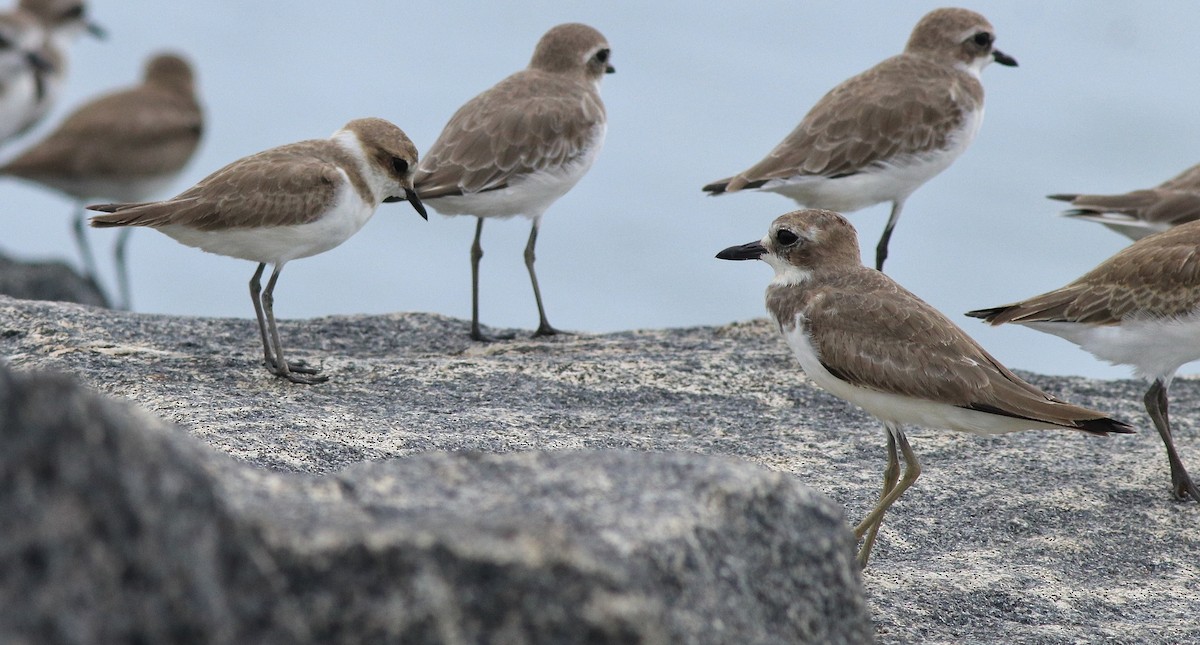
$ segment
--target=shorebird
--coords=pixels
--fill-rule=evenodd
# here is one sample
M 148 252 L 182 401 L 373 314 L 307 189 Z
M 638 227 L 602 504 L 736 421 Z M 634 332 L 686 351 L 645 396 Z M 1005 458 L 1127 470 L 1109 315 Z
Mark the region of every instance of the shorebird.
M 139 203 L 162 193 L 180 174 L 197 149 L 203 129 L 203 115 L 196 96 L 192 69 L 184 59 L 171 53 L 153 56 L 146 65 L 142 84 L 96 98 L 70 114 L 54 132 L 0 168 L 0 174 L 26 179 L 60 192 L 77 202 L 72 228 L 88 275 L 98 283 L 96 264 L 84 230 L 85 202 L 97 199 Z M 117 239 L 115 254 L 121 306 L 128 310 L 131 300 L 125 251 L 131 229 L 123 229 Z
M 424 200 L 442 215 L 470 215 L 478 218 L 471 253 L 472 293 L 472 339 L 487 340 L 479 325 L 479 263 L 483 254 L 480 239 L 485 217 L 508 218 L 519 214 L 533 221 L 524 256 L 540 317 L 534 337 L 559 333 L 547 319 L 534 267 L 536 242 L 542 216 L 552 203 L 567 193 L 590 169 L 604 142 L 607 115 L 598 90 L 603 75 L 616 71 L 610 63 L 610 47 L 600 32 L 584 24 L 570 23 L 551 28 L 539 41 L 527 68 L 509 76 L 463 105 L 452 117 L 419 166 L 414 185 Z
M 46 117 L 61 95 L 69 68 L 69 48 L 82 34 L 87 33 L 99 39 L 106 38 L 106 31 L 88 16 L 87 5 L 81 0 L 19 0 L 16 10 L 31 16 L 41 25 L 44 51 L 51 64 L 26 73 L 14 86 L 14 92 L 3 102 L 9 102 L 23 114 L 17 134 L 30 130 Z
M 1049 199 L 1070 202 L 1073 208 L 1064 212 L 1064 216 L 1100 223 L 1111 229 L 1136 241 L 1151 234 L 1164 231 L 1174 226 L 1200 219 L 1200 165 L 1196 165 L 1152 188 L 1113 195 L 1060 194 L 1050 195 Z
M 843 216 L 829 210 L 795 210 L 776 219 L 762 240 L 724 249 L 716 257 L 729 260 L 764 259 L 776 272 L 766 292 L 767 309 L 809 378 L 823 389 L 866 410 L 882 422 L 887 435 L 887 461 L 879 503 L 854 529 L 856 537 L 864 541 L 857 557 L 860 566 L 865 568 L 885 512 L 919 476 L 921 467 L 903 431 L 903 423 L 987 435 L 1030 429 L 1071 429 L 1098 435 L 1133 432 L 1129 426 L 1100 412 L 1062 402 L 1017 377 L 942 314 L 879 271 L 862 266 L 855 230 Z M 900 477 L 898 451 L 905 461 L 904 475 Z
M 1175 498 L 1200 500 L 1200 493 L 1189 476 L 1173 444 L 1168 411 L 1168 387 L 1181 365 L 1200 359 L 1200 222 L 1191 222 L 1142 239 L 1113 255 L 1089 272 L 1064 287 L 1013 304 L 969 312 L 965 315 L 982 319 L 991 324 L 1016 323 L 1069 340 L 1103 361 L 1132 366 L 1136 375 L 1151 382 L 1143 403 L 1166 448 Z
M 341 244 L 364 226 L 381 202 L 407 200 L 424 219 L 428 216 L 411 182 L 419 153 L 402 130 L 384 119 L 370 118 L 352 120 L 328 139 L 303 141 L 274 148 L 234 161 L 172 199 L 159 202 L 93 205 L 87 208 L 109 214 L 92 217 L 91 222 L 95 227 L 150 226 L 182 243 L 212 253 L 258 262 L 249 286 L 262 341 L 266 368 L 273 374 L 297 383 L 312 384 L 327 380 L 317 369 L 285 360 L 273 310 L 273 291 L 282 268 L 287 262 L 325 252 Z M 268 262 L 274 266 L 265 290 L 261 286 L 261 277 Z
M 42 27 L 34 17 L 26 12 L 16 10 L 0 13 L 0 143 L 8 141 L 24 131 L 28 125 L 28 110 L 33 101 L 44 98 L 38 95 L 39 87 L 34 81 L 37 76 L 51 73 L 54 67 L 53 54 L 45 45 Z
M 903 52 L 841 83 L 819 100 L 797 127 L 761 161 L 735 176 L 709 183 L 702 190 L 714 195 L 753 189 L 779 193 L 803 206 L 848 212 L 891 201 L 890 218 L 876 247 L 875 267 L 882 271 L 891 235 L 909 195 L 960 157 L 974 138 L 983 120 L 984 92 L 980 77 L 981 70 L 993 61 L 1008 66 L 1017 66 L 1015 59 L 994 48 L 994 28 L 983 16 L 970 10 L 949 8 L 930 11 L 916 25 Z

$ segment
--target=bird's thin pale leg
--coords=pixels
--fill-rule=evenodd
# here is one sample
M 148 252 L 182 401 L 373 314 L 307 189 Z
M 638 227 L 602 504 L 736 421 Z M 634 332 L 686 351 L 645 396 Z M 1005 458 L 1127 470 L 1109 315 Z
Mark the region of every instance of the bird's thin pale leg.
M 484 218 L 478 217 L 474 238 L 471 248 L 472 301 L 472 318 L 470 335 L 473 340 L 484 342 L 491 342 L 497 340 L 511 339 L 512 335 L 489 336 L 482 333 L 479 321 L 479 267 L 483 252 L 481 244 L 481 236 Z
M 882 498 L 874 509 L 855 528 L 855 537 L 861 537 L 874 525 L 880 524 L 885 513 L 892 504 L 913 484 L 920 475 L 921 467 L 909 444 L 908 440 L 899 427 L 888 425 L 887 428 L 890 434 L 894 435 L 897 444 L 905 461 L 905 467 L 903 475 L 899 481 L 886 496 Z M 857 558 L 860 568 L 865 568 L 870 554 L 867 550 L 861 548 Z
M 472 339 L 479 341 L 486 340 L 480 329 L 479 318 L 479 264 L 483 254 L 481 243 L 481 234 L 484 220 L 480 216 L 477 220 L 477 224 L 473 241 L 470 252 L 472 288 L 472 311 L 471 334 Z
M 898 220 L 903 207 L 904 201 L 902 198 L 893 202 L 893 206 L 889 218 L 882 235 L 876 247 L 876 257 L 875 266 L 876 270 L 882 271 L 884 263 L 888 255 L 888 247 L 893 230 Z
M 133 231 L 133 228 L 122 228 L 118 233 L 114 251 L 115 265 L 117 276 L 120 302 L 119 307 L 124 310 L 132 310 L 132 300 L 131 287 L 128 269 L 127 254 L 128 242 Z
M 261 301 L 261 277 L 266 267 L 266 263 L 259 263 L 256 271 L 252 277 L 249 285 L 263 346 L 264 360 L 269 371 L 276 373 L 277 363 L 272 351 Z
M 554 335 L 563 333 L 551 326 L 546 315 L 534 266 L 536 258 L 535 251 L 536 242 L 540 223 L 540 219 L 535 219 L 533 223 L 524 254 L 525 263 L 530 276 L 532 286 L 539 314 L 539 326 L 533 335 L 534 337 Z
M 880 501 L 885 498 L 895 486 L 900 474 L 899 462 L 895 439 L 892 434 L 887 432 L 887 463 L 883 475 L 883 485 L 880 497 Z M 861 551 L 867 554 L 871 553 L 881 522 L 877 522 L 867 530 Z M 856 538 L 863 537 L 856 534 Z
M 1188 474 L 1174 446 L 1170 426 L 1168 408 L 1167 389 L 1161 379 L 1154 382 L 1146 394 L 1144 400 L 1145 406 L 1166 448 L 1171 471 L 1173 493 L 1176 498 L 1182 500 L 1190 496 L 1196 501 L 1200 502 L 1200 493 Z
M 292 364 L 287 362 L 284 355 L 273 310 L 273 293 L 282 265 L 277 265 L 273 271 L 266 287 L 261 296 L 263 310 L 266 318 L 269 333 L 276 360 L 276 369 L 272 370 L 274 374 L 299 384 L 312 384 L 319 383 L 329 380 L 327 376 L 316 375 L 319 369 L 308 367 L 300 363 Z
M 99 277 L 96 263 L 86 235 L 85 224 L 86 210 L 81 203 L 75 212 L 72 227 L 77 246 L 80 252 L 84 267 L 85 277 L 91 280 L 98 285 Z

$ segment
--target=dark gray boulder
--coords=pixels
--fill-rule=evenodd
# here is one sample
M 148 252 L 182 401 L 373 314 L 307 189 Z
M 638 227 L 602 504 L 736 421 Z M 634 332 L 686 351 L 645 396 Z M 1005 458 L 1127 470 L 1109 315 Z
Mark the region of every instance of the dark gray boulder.
M 853 559 L 853 544 L 840 508 L 791 478 L 747 463 L 699 455 L 600 451 L 530 452 L 506 454 L 436 453 L 356 466 L 325 476 L 273 473 L 238 463 L 201 445 L 180 428 L 81 388 L 64 376 L 13 373 L 0 363 L 0 591 L 0 643 L 213 643 L 388 642 L 421 643 L 666 643 L 869 642 L 873 631 Z
M 82 276 L 63 261 L 43 261 L 39 262 L 14 260 L 0 253 L 0 294 L 20 299 L 68 302 L 103 307 L 110 307 L 107 297 L 94 281 Z

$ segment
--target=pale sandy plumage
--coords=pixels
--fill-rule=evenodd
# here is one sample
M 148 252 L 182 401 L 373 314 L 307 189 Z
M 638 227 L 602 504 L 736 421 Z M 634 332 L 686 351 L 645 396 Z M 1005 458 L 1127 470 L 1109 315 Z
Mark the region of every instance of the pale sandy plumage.
M 1200 219 L 1200 163 L 1152 188 L 1111 195 L 1063 194 L 1049 195 L 1051 199 L 1070 202 L 1073 207 L 1062 215 L 1099 223 L 1134 240 L 1189 222 Z
M 87 33 L 97 38 L 106 38 L 105 30 L 90 18 L 86 3 L 81 0 L 19 0 L 16 10 L 31 16 L 42 26 L 42 49 L 51 64 L 30 71 L 18 80 L 19 94 L 22 98 L 20 105 L 23 115 L 18 134 L 30 130 L 47 116 L 62 94 L 70 67 L 69 56 L 70 47 L 81 34 Z
M 535 336 L 557 333 L 546 318 L 534 267 L 534 249 L 542 215 L 554 201 L 566 194 L 588 171 L 603 145 L 607 115 L 598 91 L 601 77 L 614 71 L 609 61 L 610 50 L 606 39 L 596 30 L 584 24 L 571 23 L 554 27 L 540 39 L 528 67 L 508 77 L 463 105 L 452 117 L 422 160 L 415 184 L 423 199 L 443 215 L 471 215 L 479 218 L 472 248 L 472 338 L 483 339 L 478 320 L 478 262 L 483 253 L 479 242 L 484 218 L 524 216 L 533 220 L 525 257 L 539 311 L 539 326 Z
M 78 208 L 74 218 L 74 230 L 86 270 L 93 278 L 97 277 L 95 262 L 84 232 L 83 205 L 87 200 L 102 199 L 126 202 L 146 200 L 164 191 L 180 174 L 197 149 L 203 132 L 203 115 L 196 93 L 192 67 L 182 58 L 173 54 L 158 54 L 147 61 L 142 84 L 104 95 L 85 104 L 68 116 L 53 132 L 0 168 L 0 173 L 31 181 L 61 192 L 77 202 Z M 114 247 L 122 307 L 130 306 L 128 274 L 125 254 L 128 235 L 123 231 Z
M 730 260 L 764 259 L 777 273 L 766 293 L 767 308 L 808 376 L 823 388 L 862 407 L 882 421 L 889 435 L 888 462 L 880 503 L 855 530 L 858 537 L 866 538 L 858 560 L 865 566 L 884 512 L 917 477 L 921 469 L 901 429 L 904 423 L 984 434 L 1043 428 L 1064 428 L 1096 434 L 1130 431 L 1127 425 L 1092 410 L 1060 401 L 1017 377 L 938 311 L 883 274 L 861 265 L 855 231 L 842 215 L 826 210 L 801 210 L 778 217 L 763 240 L 724 250 L 717 257 Z M 904 478 L 899 482 L 897 447 L 904 454 L 907 465 Z
M 890 236 L 906 198 L 921 185 L 949 166 L 971 143 L 982 121 L 984 93 L 978 72 L 991 61 L 1015 67 L 1017 61 L 994 48 L 994 29 L 982 15 L 963 9 L 938 9 L 924 16 L 915 27 L 903 52 L 836 86 L 813 107 L 796 128 L 761 161 L 735 176 L 710 183 L 702 189 L 714 195 L 750 189 L 778 192 L 806 206 L 851 212 L 882 202 L 893 202 L 892 214 L 877 249 L 876 268 L 882 269 Z
M 1103 360 L 1133 366 L 1137 375 L 1152 383 L 1143 401 L 1167 449 L 1174 493 L 1179 499 L 1189 496 L 1200 502 L 1200 493 L 1187 473 L 1173 443 L 1167 410 L 1167 390 L 1178 369 L 1185 363 L 1200 359 L 1200 222 L 1191 222 L 1135 242 L 1067 286 L 1016 303 L 966 313 L 995 325 L 1012 322 L 1065 338 Z
M 317 370 L 285 360 L 273 313 L 273 288 L 285 263 L 324 252 L 341 244 L 364 226 L 381 202 L 408 200 L 423 218 L 427 215 L 411 181 L 419 158 L 415 146 L 400 128 L 380 118 L 354 119 L 328 139 L 304 141 L 267 150 L 229 164 L 172 199 L 160 202 L 94 205 L 88 208 L 109 214 L 92 217 L 93 227 L 150 226 L 183 243 L 213 253 L 259 262 L 251 283 L 251 294 L 262 337 L 266 366 L 273 374 L 300 383 L 317 383 L 327 378 L 316 374 Z M 259 282 L 267 263 L 275 265 L 265 291 Z

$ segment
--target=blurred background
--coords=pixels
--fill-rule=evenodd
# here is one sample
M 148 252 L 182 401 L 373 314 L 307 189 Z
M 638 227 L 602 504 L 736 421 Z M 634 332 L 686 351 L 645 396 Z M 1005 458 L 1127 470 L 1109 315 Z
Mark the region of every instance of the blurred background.
M 607 35 L 617 73 L 605 78 L 602 90 L 610 118 L 606 145 L 589 175 L 547 212 L 539 240 L 537 266 L 550 320 L 558 328 L 593 332 L 727 323 L 764 316 L 763 293 L 772 271 L 763 263 L 723 263 L 712 256 L 724 247 L 760 238 L 773 218 L 796 207 L 780 195 L 746 193 L 714 198 L 701 194 L 702 184 L 747 168 L 781 140 L 824 93 L 841 81 L 900 51 L 919 18 L 939 2 L 584 3 L 544 1 L 512 3 L 299 0 L 294 2 L 96 0 L 88 13 L 110 33 L 106 42 L 84 37 L 74 45 L 66 92 L 47 122 L 0 151 L 5 159 L 42 137 L 70 111 L 97 94 L 138 82 L 145 57 L 164 49 L 180 51 L 194 63 L 208 124 L 200 150 L 171 195 L 236 158 L 282 143 L 327 136 L 351 118 L 373 115 L 393 120 L 425 151 L 460 104 L 527 63 L 537 40 L 551 25 L 584 21 Z M 1098 225 L 1056 218 L 1061 205 L 1043 197 L 1054 192 L 1118 192 L 1155 185 L 1200 160 L 1194 64 L 1199 48 L 1200 6 L 1164 1 L 1063 3 L 1006 0 L 968 4 L 995 25 L 998 48 L 1018 59 L 1020 68 L 990 66 L 983 72 L 987 109 L 982 131 L 966 154 L 910 197 L 891 243 L 887 274 L 944 312 L 1010 367 L 1050 373 L 1126 378 L 1128 369 L 1104 365 L 1065 341 L 1019 327 L 991 329 L 961 313 L 1028 297 L 1071 281 L 1127 244 L 1127 239 Z M 405 204 L 384 205 L 362 232 L 331 252 L 288 264 L 277 289 L 277 314 L 288 319 L 337 314 L 425 311 L 470 318 L 469 249 L 475 218 L 420 218 Z M 135 310 L 143 312 L 253 318 L 247 287 L 253 264 L 189 249 L 152 230 L 138 230 L 129 245 Z M 0 250 L 24 259 L 62 258 L 80 264 L 68 229 L 71 201 L 36 186 L 0 179 Z M 538 319 L 522 258 L 528 220 L 490 221 L 484 230 L 481 317 L 485 325 L 533 329 Z M 891 205 L 883 204 L 850 215 L 871 255 Z M 112 230 L 91 230 L 106 286 L 111 284 Z

